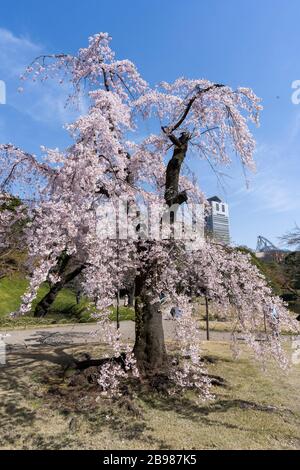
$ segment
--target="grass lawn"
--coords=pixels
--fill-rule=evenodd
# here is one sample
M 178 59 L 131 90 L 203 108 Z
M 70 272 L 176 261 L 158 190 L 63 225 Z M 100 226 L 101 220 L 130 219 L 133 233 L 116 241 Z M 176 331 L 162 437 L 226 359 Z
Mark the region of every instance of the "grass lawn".
M 208 359 L 209 373 L 223 377 L 227 382 L 226 387 L 214 387 L 215 400 L 209 403 L 197 403 L 195 396 L 190 392 L 180 397 L 141 392 L 137 394 L 134 402 L 140 413 L 135 413 L 121 406 L 121 399 L 113 403 L 103 398 L 94 401 L 92 410 L 88 400 L 88 392 L 85 388 L 74 392 L 57 373 L 61 370 L 61 365 L 68 355 L 77 355 L 88 347 L 70 347 L 60 351 L 49 348 L 16 350 L 9 353 L 7 366 L 1 369 L 0 380 L 0 448 L 6 449 L 195 449 L 300 449 L 300 365 L 294 366 L 286 374 L 271 366 L 265 374 L 253 361 L 245 350 L 238 360 L 233 360 L 229 344 L 213 342 L 203 344 L 204 353 Z M 73 400 L 69 405 L 63 404 L 63 396 L 78 394 L 78 408 Z M 98 346 L 89 346 L 88 350 L 94 358 L 105 352 Z M 60 394 L 51 396 L 53 383 L 60 387 Z
M 35 318 L 31 314 L 15 319 L 9 318 L 9 313 L 18 309 L 21 297 L 25 291 L 29 282 L 22 277 L 16 276 L 12 278 L 6 278 L 0 279 L 0 329 L 39 326 L 44 326 L 54 324 L 79 323 L 95 322 L 88 311 L 89 301 L 83 298 L 77 306 L 75 293 L 70 289 L 63 289 L 58 295 L 54 303 L 46 317 L 41 319 Z M 217 319 L 218 315 L 213 306 L 210 306 L 210 320 L 209 325 L 211 331 L 230 332 L 234 329 L 232 321 L 221 321 Z M 199 328 L 206 331 L 205 312 L 205 305 L 200 301 L 195 302 L 195 312 L 199 320 Z M 134 310 L 120 305 L 119 316 L 120 321 L 129 320 L 134 320 Z M 40 299 L 46 294 L 48 289 L 47 285 L 43 285 L 39 290 L 37 299 L 33 304 L 33 308 Z M 112 306 L 111 320 L 116 321 L 116 308 Z M 166 304 L 165 310 L 169 311 L 172 305 Z
M 45 325 L 71 323 L 84 323 L 94 321 L 87 310 L 88 302 L 85 298 L 77 305 L 76 301 L 76 297 L 73 291 L 69 289 L 63 289 L 58 295 L 54 303 L 46 317 L 41 319 L 34 318 L 32 314 L 27 315 L 16 319 L 10 319 L 9 313 L 18 309 L 21 297 L 25 291 L 28 285 L 28 281 L 21 277 L 16 276 L 12 278 L 6 278 L 0 279 L 0 328 L 19 327 Z M 133 309 L 121 306 L 120 309 L 120 321 L 134 319 L 134 314 Z M 45 285 L 39 289 L 37 300 L 33 304 L 33 308 L 40 299 L 47 293 L 48 287 Z M 116 308 L 112 308 L 111 320 L 116 320 Z

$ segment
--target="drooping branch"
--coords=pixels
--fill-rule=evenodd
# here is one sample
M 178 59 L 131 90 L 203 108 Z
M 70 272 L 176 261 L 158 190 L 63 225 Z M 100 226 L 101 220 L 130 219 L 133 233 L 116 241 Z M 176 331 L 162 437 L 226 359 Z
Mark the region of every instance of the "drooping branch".
M 70 55 L 62 53 L 60 54 L 45 54 L 38 56 L 33 60 L 29 66 L 30 67 L 31 67 L 36 64 L 41 62 L 44 67 L 45 65 L 45 60 L 48 59 L 60 59 L 68 57 L 70 57 Z
M 4 190 L 7 185 L 12 181 L 15 172 L 18 166 L 23 163 L 27 163 L 34 169 L 40 172 L 44 175 L 51 176 L 56 175 L 56 170 L 48 165 L 47 164 L 38 162 L 34 155 L 24 151 L 17 147 L 11 144 L 0 145 L 0 151 L 4 151 L 8 154 L 13 154 L 16 160 L 12 165 L 8 175 L 3 181 L 0 186 L 1 190 Z

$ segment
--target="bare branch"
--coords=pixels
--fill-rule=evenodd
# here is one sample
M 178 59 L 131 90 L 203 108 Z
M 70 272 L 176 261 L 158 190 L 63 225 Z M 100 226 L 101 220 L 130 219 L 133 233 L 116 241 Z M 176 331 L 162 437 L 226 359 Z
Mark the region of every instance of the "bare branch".
M 168 129 L 168 134 L 172 134 L 175 130 L 179 128 L 180 126 L 184 121 L 188 115 L 191 108 L 196 99 L 200 97 L 201 95 L 210 91 L 215 88 L 220 88 L 225 86 L 221 84 L 215 84 L 213 85 L 203 89 L 198 89 L 196 94 L 190 99 L 182 115 L 177 122 L 173 126 L 169 128 L 164 128 L 164 130 L 165 134 Z

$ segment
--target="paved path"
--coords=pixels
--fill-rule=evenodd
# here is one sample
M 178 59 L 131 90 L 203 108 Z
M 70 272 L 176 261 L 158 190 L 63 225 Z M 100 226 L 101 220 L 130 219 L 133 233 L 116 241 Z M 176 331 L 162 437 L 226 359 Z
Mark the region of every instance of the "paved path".
M 63 325 L 46 328 L 37 328 L 6 331 L 10 336 L 4 338 L 5 344 L 13 346 L 22 346 L 31 347 L 56 345 L 56 346 L 72 344 L 101 343 L 103 339 L 100 326 L 94 323 L 86 324 Z M 133 321 L 121 321 L 120 328 L 123 339 L 133 341 L 135 336 L 135 325 Z M 174 339 L 174 320 L 164 320 L 164 329 L 166 341 Z M 211 332 L 211 340 L 220 341 L 228 341 L 230 338 L 230 333 L 226 332 Z M 201 338 L 205 340 L 205 331 L 200 330 Z M 0 330 L 0 334 L 5 334 L 5 330 Z

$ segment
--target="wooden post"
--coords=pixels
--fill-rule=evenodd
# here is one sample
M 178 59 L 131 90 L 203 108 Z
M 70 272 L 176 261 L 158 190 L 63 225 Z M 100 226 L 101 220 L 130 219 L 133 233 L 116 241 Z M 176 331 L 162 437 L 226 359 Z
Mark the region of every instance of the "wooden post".
M 120 292 L 118 288 L 117 294 L 117 298 L 116 315 L 117 329 L 121 328 L 120 327 L 119 313 L 120 299 Z
M 119 280 L 120 260 L 120 250 L 119 243 L 120 227 L 119 223 L 120 225 L 119 219 L 117 219 L 117 270 L 118 268 L 117 275 L 117 291 L 116 298 L 117 302 L 116 311 L 116 320 L 117 330 L 119 330 L 120 326 L 120 314 L 119 316 L 120 310 L 120 284 Z
M 209 322 L 209 308 L 208 299 L 206 295 L 205 296 L 206 313 L 206 333 L 207 341 L 211 340 L 210 339 Z
M 267 334 L 267 330 L 266 319 L 266 314 L 264 310 L 264 326 L 265 334 Z

